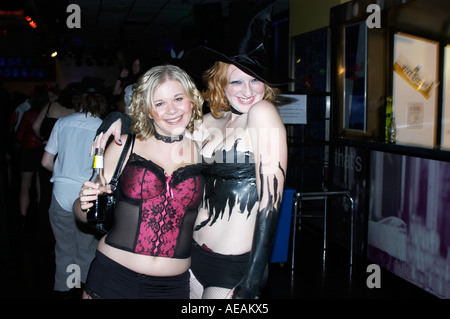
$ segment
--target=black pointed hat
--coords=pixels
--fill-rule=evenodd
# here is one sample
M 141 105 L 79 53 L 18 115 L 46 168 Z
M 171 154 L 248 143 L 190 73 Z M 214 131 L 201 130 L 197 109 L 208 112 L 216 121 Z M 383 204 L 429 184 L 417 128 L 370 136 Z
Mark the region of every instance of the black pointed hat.
M 182 62 L 183 68 L 194 76 L 201 77 L 204 71 L 210 68 L 217 61 L 221 61 L 227 63 L 236 65 L 239 69 L 272 86 L 279 86 L 287 84 L 293 80 L 275 73 L 270 68 L 269 55 L 264 44 L 270 36 L 271 17 L 273 6 L 273 0 L 264 2 L 260 5 L 256 6 L 249 15 L 248 21 L 240 33 L 232 34 L 231 39 L 236 41 L 227 44 L 225 48 L 219 51 L 215 49 L 204 46 L 197 47 L 188 52 Z

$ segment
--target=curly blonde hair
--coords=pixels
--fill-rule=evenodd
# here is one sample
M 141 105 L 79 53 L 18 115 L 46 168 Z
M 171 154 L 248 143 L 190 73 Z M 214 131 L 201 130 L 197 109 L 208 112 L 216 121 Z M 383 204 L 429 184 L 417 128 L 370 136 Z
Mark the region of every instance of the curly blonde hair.
M 225 95 L 224 87 L 228 84 L 227 79 L 227 72 L 228 68 L 231 64 L 219 61 L 216 61 L 214 65 L 203 74 L 203 79 L 206 85 L 206 89 L 202 93 L 205 100 L 209 105 L 211 113 L 215 118 L 221 118 L 226 114 L 224 113 L 231 110 L 230 104 Z M 265 83 L 265 90 L 264 99 L 270 101 L 275 101 L 275 98 L 278 93 L 278 89 L 272 87 Z
M 132 102 L 129 108 L 129 113 L 132 123 L 131 130 L 141 141 L 153 136 L 155 130 L 153 120 L 149 117 L 151 109 L 155 110 L 153 95 L 160 85 L 170 80 L 176 80 L 181 83 L 187 96 L 193 105 L 192 114 L 187 130 L 192 133 L 194 129 L 194 125 L 195 121 L 202 120 L 203 116 L 202 107 L 204 99 L 191 78 L 185 71 L 178 67 L 173 65 L 160 65 L 152 68 L 143 74 L 137 81 L 133 88 Z

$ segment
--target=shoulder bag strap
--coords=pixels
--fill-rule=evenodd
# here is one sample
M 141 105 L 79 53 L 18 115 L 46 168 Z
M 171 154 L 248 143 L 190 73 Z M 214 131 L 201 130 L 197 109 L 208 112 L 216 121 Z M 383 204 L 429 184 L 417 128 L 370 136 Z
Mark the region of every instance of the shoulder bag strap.
M 111 180 L 110 183 L 112 191 L 115 191 L 118 182 L 118 178 L 127 154 L 132 140 L 134 145 L 134 134 L 129 134 L 128 136 L 125 144 L 118 162 Z
M 45 116 L 47 117 L 49 113 L 49 112 L 52 102 L 49 102 L 48 107 L 47 105 L 47 110 Z

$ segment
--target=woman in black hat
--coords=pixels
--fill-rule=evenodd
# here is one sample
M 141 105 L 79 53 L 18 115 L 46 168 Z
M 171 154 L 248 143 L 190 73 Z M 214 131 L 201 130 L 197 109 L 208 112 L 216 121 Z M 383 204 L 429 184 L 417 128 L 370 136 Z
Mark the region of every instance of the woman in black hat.
M 267 56 L 263 42 L 266 27 L 270 21 L 270 8 L 266 7 L 254 14 L 249 29 L 258 33 L 245 32 L 237 46 L 225 53 L 205 47 L 199 47 L 188 53 L 183 62 L 184 68 L 193 75 L 202 74 L 207 87 L 203 94 L 211 112 L 205 115 L 202 125 L 197 128 L 197 136 L 201 136 L 202 172 L 206 181 L 203 199 L 194 228 L 194 242 L 191 252 L 191 298 L 255 298 L 259 296 L 264 285 L 267 274 L 267 265 L 272 248 L 283 192 L 287 162 L 286 131 L 276 107 L 271 102 L 275 97 L 276 91 L 272 86 L 288 84 L 289 80 L 275 75 L 267 68 L 264 60 Z M 106 132 L 103 143 L 112 133 L 119 144 L 120 125 L 107 126 L 116 119 L 111 116 L 98 131 Z M 129 126 L 129 120 L 122 116 L 123 130 Z
M 236 65 L 219 61 L 204 74 L 207 85 L 204 95 L 212 112 L 205 116 L 203 124 L 204 136 L 202 147 L 203 173 L 205 180 L 204 200 L 197 219 L 194 234 L 194 244 L 192 249 L 191 280 L 191 297 L 195 297 L 195 293 L 202 291 L 202 298 L 256 298 L 264 286 L 267 262 L 270 256 L 282 198 L 287 160 L 286 132 L 276 107 L 270 102 L 274 97 L 275 92 L 271 87 L 253 74 L 245 72 Z

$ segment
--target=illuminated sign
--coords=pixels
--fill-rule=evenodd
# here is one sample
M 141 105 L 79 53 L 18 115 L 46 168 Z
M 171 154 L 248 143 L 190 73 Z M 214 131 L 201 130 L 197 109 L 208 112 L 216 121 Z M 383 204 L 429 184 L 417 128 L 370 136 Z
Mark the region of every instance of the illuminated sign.
M 47 57 L 0 57 L 0 80 L 5 81 L 41 81 L 39 80 L 47 81 L 51 81 L 55 79 L 55 64 L 54 59 Z

